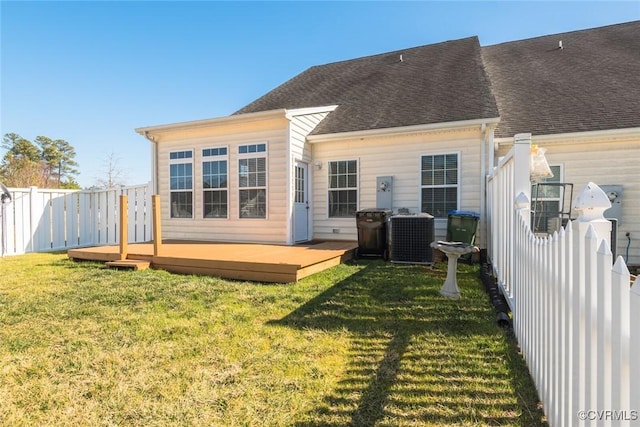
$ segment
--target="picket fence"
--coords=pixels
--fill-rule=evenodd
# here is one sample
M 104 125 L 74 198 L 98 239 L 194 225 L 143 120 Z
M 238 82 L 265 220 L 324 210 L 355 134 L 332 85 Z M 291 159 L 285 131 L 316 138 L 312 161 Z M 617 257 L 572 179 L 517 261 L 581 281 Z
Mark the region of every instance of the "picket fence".
M 534 235 L 530 227 L 530 196 L 529 163 L 531 144 L 531 134 L 515 135 L 513 149 L 499 163 L 488 178 L 488 256 L 496 279 L 512 311 L 514 331 L 542 402 L 550 426 L 610 425 L 623 426 L 640 424 L 640 282 L 631 283 L 631 276 L 621 256 L 614 262 L 610 248 L 611 223 L 602 216 L 608 202 L 605 193 L 593 182 L 586 186 L 576 199 L 575 207 L 579 212 L 579 217 L 551 236 L 541 237 Z
M 36 187 L 9 189 L 12 201 L 2 207 L 2 225 L 0 229 L 1 255 L 15 255 L 33 252 L 54 251 L 87 246 L 117 244 L 118 240 L 120 194 L 128 195 L 128 234 L 130 243 L 152 241 L 152 208 L 151 199 L 152 193 L 150 184 L 100 190 L 62 190 L 40 189 Z

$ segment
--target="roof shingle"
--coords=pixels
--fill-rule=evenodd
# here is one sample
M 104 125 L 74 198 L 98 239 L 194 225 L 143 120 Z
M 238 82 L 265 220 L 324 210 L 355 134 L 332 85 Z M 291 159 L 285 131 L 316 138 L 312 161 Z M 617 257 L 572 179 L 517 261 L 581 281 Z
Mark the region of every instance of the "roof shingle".
M 311 134 L 326 134 L 501 117 L 495 137 L 511 137 L 517 133 L 528 132 L 539 135 L 640 127 L 640 20 L 628 23 L 552 35 L 482 47 L 476 37 L 444 42 L 312 67 L 234 113 L 240 114 L 279 109 L 290 109 L 339 105 Z M 561 40 L 564 48 L 558 47 Z
M 640 127 L 640 21 L 510 42 L 482 48 L 482 54 L 500 112 L 501 120 L 495 133 L 495 137 L 511 137 L 521 131 L 539 135 Z M 560 40 L 563 47 L 559 48 Z
M 335 105 L 339 106 L 312 133 L 326 134 L 416 125 L 498 117 L 496 102 L 490 90 L 480 54 L 480 46 L 477 37 L 472 37 L 323 65 L 310 68 L 235 113 L 239 114 L 284 108 L 289 109 Z

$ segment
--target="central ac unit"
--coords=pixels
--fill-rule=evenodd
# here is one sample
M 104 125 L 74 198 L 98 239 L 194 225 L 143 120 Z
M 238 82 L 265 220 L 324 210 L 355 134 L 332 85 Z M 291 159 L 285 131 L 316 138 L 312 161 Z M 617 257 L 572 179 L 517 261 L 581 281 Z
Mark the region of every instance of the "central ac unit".
M 390 261 L 396 263 L 431 264 L 434 262 L 433 250 L 430 245 L 435 239 L 435 225 L 433 216 L 425 213 L 420 214 L 406 215 L 395 215 L 390 218 L 389 227 L 389 231 Z

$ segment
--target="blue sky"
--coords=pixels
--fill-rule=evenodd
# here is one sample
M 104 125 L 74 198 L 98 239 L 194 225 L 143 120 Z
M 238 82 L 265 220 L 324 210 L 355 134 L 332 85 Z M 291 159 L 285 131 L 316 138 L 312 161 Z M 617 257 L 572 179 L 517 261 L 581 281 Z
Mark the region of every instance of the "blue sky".
M 226 116 L 311 66 L 427 44 L 477 35 L 482 46 L 533 37 L 626 22 L 640 19 L 640 2 L 557 1 L 553 2 L 458 2 L 362 2 L 221 2 L 207 1 L 191 2 L 111 1 L 89 2 L 15 2 L 1 0 L 0 5 L 0 110 L 0 133 L 15 132 L 31 140 L 40 135 L 67 140 L 75 147 L 80 168 L 78 181 L 83 188 L 93 185 L 97 177 L 104 177 L 104 161 L 112 151 L 120 158 L 119 167 L 127 173 L 127 184 L 146 183 L 150 178 L 150 154 L 148 142 L 133 131 L 138 127 Z

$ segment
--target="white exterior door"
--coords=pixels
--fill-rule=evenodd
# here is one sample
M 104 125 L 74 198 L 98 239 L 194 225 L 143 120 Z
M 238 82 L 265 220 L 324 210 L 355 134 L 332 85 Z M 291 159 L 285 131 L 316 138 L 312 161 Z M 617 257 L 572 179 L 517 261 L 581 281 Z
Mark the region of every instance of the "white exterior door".
M 309 241 L 309 224 L 308 169 L 308 164 L 296 162 L 295 169 L 295 174 L 294 178 L 295 182 L 294 209 L 294 241 L 297 242 Z

